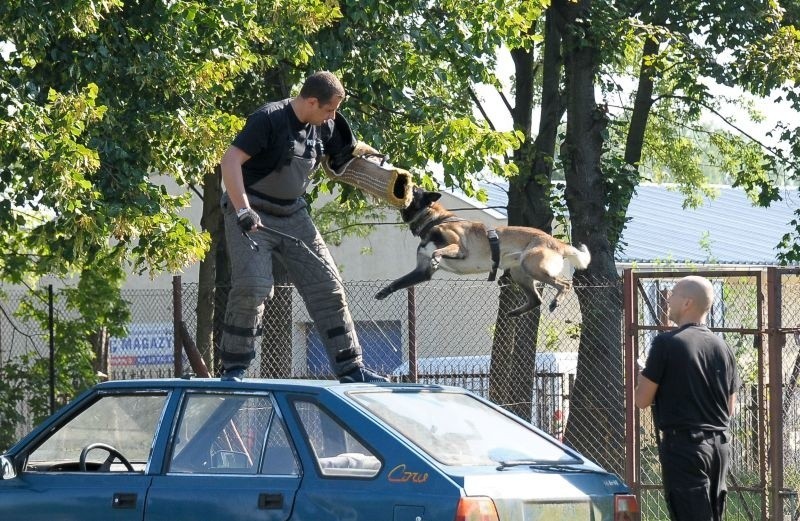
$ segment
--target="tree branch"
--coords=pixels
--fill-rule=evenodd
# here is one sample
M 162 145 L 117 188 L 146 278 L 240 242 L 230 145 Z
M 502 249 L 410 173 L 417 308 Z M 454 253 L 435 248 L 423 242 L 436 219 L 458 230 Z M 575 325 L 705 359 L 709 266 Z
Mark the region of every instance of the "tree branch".
M 785 157 L 778 151 L 774 148 L 769 146 L 753 136 L 722 114 L 716 109 L 703 101 L 680 95 L 666 94 L 653 98 L 653 105 L 662 99 L 676 99 L 690 103 L 694 103 L 699 105 L 711 112 L 727 125 L 732 128 L 751 141 L 755 143 L 770 154 L 793 165 L 797 168 L 800 168 L 800 163 L 791 160 Z

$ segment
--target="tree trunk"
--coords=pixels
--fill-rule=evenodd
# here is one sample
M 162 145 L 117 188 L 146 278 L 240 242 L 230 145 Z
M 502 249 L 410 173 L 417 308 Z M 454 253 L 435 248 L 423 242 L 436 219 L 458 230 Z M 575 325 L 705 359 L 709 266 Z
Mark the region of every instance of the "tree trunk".
M 201 218 L 201 227 L 211 235 L 211 244 L 209 252 L 201 262 L 199 267 L 196 336 L 196 344 L 211 375 L 216 374 L 214 359 L 214 334 L 216 287 L 216 276 L 218 253 L 221 242 L 224 248 L 224 226 L 222 214 L 219 202 L 221 194 L 221 172 L 218 165 L 213 172 L 205 176 L 203 186 L 203 214 Z
M 538 134 L 533 143 L 526 141 L 515 153 L 514 159 L 521 173 L 509 181 L 508 224 L 535 227 L 550 233 L 553 215 L 550 203 L 552 170 L 558 126 L 564 110 L 559 91 L 561 73 L 560 44 L 561 37 L 548 8 L 546 17 L 543 67 L 542 106 Z M 506 405 L 508 409 L 526 419 L 531 420 L 533 391 L 536 366 L 537 340 L 540 319 L 540 307 L 516 319 L 508 319 L 507 312 L 520 303 L 520 295 L 510 286 L 503 286 L 501 290 L 492 355 L 490 378 L 490 399 Z M 532 133 L 533 88 L 535 79 L 534 53 L 530 50 L 518 49 L 511 52 L 515 67 L 515 88 L 514 127 L 530 137 Z
M 225 236 L 224 221 L 219 202 L 223 192 L 222 187 L 221 172 L 218 165 L 213 175 L 209 174 L 204 180 L 203 213 L 201 224 L 210 233 L 212 242 L 211 248 L 200 266 L 198 304 L 197 345 L 210 372 L 213 376 L 219 371 L 218 344 L 222 336 L 221 326 L 224 319 L 230 287 L 230 267 Z M 254 92 L 265 93 L 267 99 L 283 99 L 289 96 L 288 80 L 289 73 L 282 65 L 264 72 L 262 84 Z M 284 323 L 277 326 L 272 324 L 263 324 L 265 329 L 284 329 L 288 325 Z M 242 113 L 252 109 L 253 100 L 247 99 L 247 106 L 237 108 Z M 286 319 L 283 315 L 281 320 L 288 320 L 289 331 L 291 332 L 291 312 Z M 275 313 L 265 314 L 264 317 L 275 317 Z M 285 302 L 285 299 L 277 299 L 276 302 Z M 280 291 L 276 287 L 276 294 Z
M 110 370 L 109 365 L 109 349 L 110 339 L 107 328 L 101 326 L 97 331 L 90 335 L 89 339 L 95 356 L 94 361 L 94 368 L 97 376 L 100 381 L 104 381 L 108 379 Z
M 656 71 L 652 64 L 652 58 L 659 52 L 659 43 L 654 36 L 649 36 L 643 45 L 639 79 L 626 140 L 624 155 L 624 160 L 627 170 L 616 174 L 617 193 L 609 200 L 609 213 L 613 218 L 610 237 L 611 244 L 618 244 L 624 228 L 626 214 L 635 189 L 640 179 L 639 171 L 648 119 L 653 104 L 654 78 Z M 666 19 L 666 2 L 656 2 L 655 11 L 652 15 L 654 24 L 663 24 Z
M 592 261 L 588 269 L 575 275 L 575 286 L 582 316 L 582 326 L 575 386 L 572 393 L 565 437 L 568 443 L 609 470 L 621 473 L 624 467 L 624 406 L 622 360 L 622 320 L 621 287 L 614 260 L 614 245 L 610 242 L 606 208 L 608 203 L 601 166 L 601 156 L 607 122 L 606 114 L 595 102 L 595 79 L 598 62 L 598 44 L 593 38 L 590 20 L 591 0 L 573 3 L 568 0 L 559 0 L 556 4 L 563 23 L 565 73 L 567 89 L 567 130 L 561 153 L 565 168 L 566 188 L 565 196 L 570 213 L 573 242 L 587 244 L 592 254 Z

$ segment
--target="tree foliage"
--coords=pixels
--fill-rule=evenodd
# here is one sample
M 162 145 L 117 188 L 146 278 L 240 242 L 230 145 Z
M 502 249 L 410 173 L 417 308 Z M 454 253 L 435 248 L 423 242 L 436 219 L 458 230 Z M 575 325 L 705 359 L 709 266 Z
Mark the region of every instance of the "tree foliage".
M 56 342 L 59 387 L 95 381 L 89 338 L 103 328 L 122 336 L 128 314 L 118 292 L 129 268 L 156 274 L 164 270 L 175 272 L 203 257 L 210 239 L 179 214 L 189 201 L 188 188 L 179 194 L 167 189 L 162 180 L 170 178 L 181 187 L 200 182 L 218 161 L 230 137 L 242 123 L 243 107 L 253 108 L 254 94 L 263 89 L 263 71 L 282 63 L 302 64 L 313 52 L 304 36 L 332 22 L 339 14 L 336 2 L 327 0 L 254 2 L 249 0 L 225 0 L 217 2 L 141 0 L 78 0 L 63 2 L 12 0 L 0 4 L 0 98 L 4 110 L 0 125 L 0 281 L 34 283 L 45 274 L 65 279 L 72 314 L 57 317 Z M 2 364 L 2 382 L 18 382 L 16 378 L 29 372 L 25 390 L 41 392 L 41 355 L 33 352 L 25 358 Z M 41 321 L 41 311 L 34 304 L 22 311 L 21 319 Z
M 675 3 L 657 2 L 649 4 L 618 3 L 612 8 L 601 3 L 598 10 L 610 16 L 609 37 L 602 41 L 624 42 L 624 52 L 620 53 L 617 44 L 603 49 L 604 65 L 601 74 L 605 100 L 622 100 L 621 121 L 633 121 L 638 113 L 648 116 L 646 128 L 636 129 L 627 125 L 612 125 L 609 140 L 609 157 L 619 154 L 625 142 L 630 146 L 631 132 L 640 130 L 647 134 L 641 145 L 641 161 L 635 163 L 644 179 L 676 181 L 682 185 L 689 206 L 698 204 L 701 196 L 710 193 L 706 167 L 711 166 L 732 184 L 746 190 L 756 204 L 767 205 L 781 198 L 780 187 L 786 183 L 795 184 L 800 177 L 800 163 L 791 152 L 798 144 L 790 129 L 797 131 L 800 105 L 790 101 L 788 113 L 767 136 L 753 136 L 746 130 L 748 123 L 764 119 L 753 105 L 751 95 L 781 102 L 797 99 L 795 92 L 800 79 L 796 71 L 800 59 L 796 2 L 714 2 L 687 1 Z M 641 93 L 642 78 L 653 82 L 652 91 L 642 101 L 635 97 Z M 623 89 L 625 75 L 639 80 L 639 89 Z

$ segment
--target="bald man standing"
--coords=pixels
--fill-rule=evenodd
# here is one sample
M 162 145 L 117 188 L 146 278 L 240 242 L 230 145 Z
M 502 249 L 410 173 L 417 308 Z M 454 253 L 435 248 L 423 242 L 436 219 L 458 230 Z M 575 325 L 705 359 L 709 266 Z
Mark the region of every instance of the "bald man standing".
M 707 279 L 697 276 L 688 276 L 677 281 L 668 298 L 668 318 L 677 325 L 677 329 L 660 334 L 654 339 L 644 368 L 639 376 L 635 392 L 635 403 L 641 409 L 653 404 L 656 426 L 660 432 L 659 452 L 666 500 L 672 521 L 706 520 L 722 521 L 727 493 L 726 477 L 728 472 L 730 449 L 729 423 L 734 407 L 737 389 L 741 386 L 733 353 L 724 340 L 710 331 L 705 323 L 714 299 L 713 287 Z

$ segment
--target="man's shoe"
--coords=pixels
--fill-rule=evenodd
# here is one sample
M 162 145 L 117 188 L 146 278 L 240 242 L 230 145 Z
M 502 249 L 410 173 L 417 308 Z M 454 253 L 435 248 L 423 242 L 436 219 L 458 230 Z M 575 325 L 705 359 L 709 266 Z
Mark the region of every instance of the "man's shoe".
M 244 377 L 246 369 L 241 367 L 239 368 L 233 368 L 225 370 L 220 379 L 223 381 L 230 381 L 241 382 Z
M 368 383 L 377 383 L 388 382 L 388 379 L 364 367 L 357 367 L 339 378 L 340 383 L 357 383 L 361 382 Z

